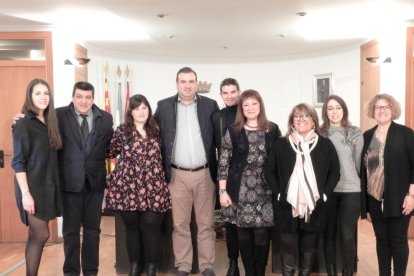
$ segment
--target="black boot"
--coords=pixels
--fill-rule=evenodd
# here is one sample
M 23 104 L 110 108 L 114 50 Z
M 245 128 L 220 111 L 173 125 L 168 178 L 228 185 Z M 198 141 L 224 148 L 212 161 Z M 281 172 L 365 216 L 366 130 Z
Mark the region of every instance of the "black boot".
M 147 276 L 156 276 L 156 270 L 157 272 L 156 264 L 154 263 L 148 263 L 147 270 Z
M 239 247 L 240 253 L 244 267 L 245 271 L 245 276 L 254 276 L 256 275 L 255 270 L 254 253 L 252 249 L 254 247 L 251 245 L 251 241 L 247 240 L 239 240 Z
M 327 264 L 326 267 L 327 276 L 335 276 L 337 275 L 336 266 L 332 264 Z
M 314 254 L 313 252 L 300 252 L 299 267 L 299 276 L 309 276 L 311 272 L 313 264 L 313 260 Z
M 293 254 L 281 253 L 281 260 L 282 276 L 294 276 L 295 274 L 296 260 L 296 256 Z
M 353 269 L 346 269 L 348 268 L 342 270 L 342 275 L 345 276 L 353 276 L 354 272 L 353 273 Z
M 130 271 L 128 275 L 129 276 L 139 276 L 141 275 L 140 266 L 139 268 L 139 263 L 137 262 L 131 262 L 130 265 Z
M 240 276 L 240 274 L 238 264 L 238 260 L 236 259 L 234 260 L 229 260 L 229 265 L 226 276 Z
M 269 244 L 265 245 L 255 245 L 255 250 L 254 254 L 255 262 L 255 270 L 256 276 L 265 276 L 265 274 L 269 253 Z

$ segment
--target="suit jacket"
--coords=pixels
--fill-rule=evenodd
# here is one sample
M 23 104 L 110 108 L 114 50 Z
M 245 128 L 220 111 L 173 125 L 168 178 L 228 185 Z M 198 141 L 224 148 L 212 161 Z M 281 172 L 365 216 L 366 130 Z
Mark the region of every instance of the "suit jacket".
M 163 159 L 163 165 L 166 175 L 166 181 L 170 183 L 171 173 L 172 153 L 174 142 L 176 135 L 176 119 L 177 111 L 178 93 L 176 95 L 159 101 L 154 115 L 157 120 L 159 125 L 162 142 L 161 150 Z M 215 180 L 217 173 L 217 163 L 215 155 L 215 150 L 213 144 L 213 129 L 211 121 L 211 115 L 219 109 L 216 101 L 206 97 L 198 95 L 196 95 L 197 111 L 198 119 L 205 151 L 212 179 Z
M 93 191 L 101 191 L 105 189 L 106 183 L 106 165 L 105 160 L 106 148 L 112 136 L 113 130 L 113 122 L 112 115 L 100 109 L 95 105 L 92 106 L 93 116 L 93 127 L 87 139 L 86 143 L 83 142 L 80 126 L 72 103 L 68 106 L 56 108 L 63 147 L 58 153 L 61 190 L 68 192 L 81 192 L 87 178 Z
M 405 126 L 392 122 L 388 130 L 384 152 L 384 192 L 383 196 L 384 200 L 383 205 L 384 206 L 383 213 L 383 217 L 397 217 L 402 215 L 402 206 L 406 195 L 409 190 L 409 185 L 414 183 L 414 134 L 413 130 Z M 365 163 L 364 160 L 361 165 L 362 196 L 363 202 L 361 213 L 361 218 L 366 218 L 368 212 L 366 202 L 367 179 Z M 377 128 L 376 126 L 364 132 L 364 145 L 361 157 L 365 157 L 369 146 Z

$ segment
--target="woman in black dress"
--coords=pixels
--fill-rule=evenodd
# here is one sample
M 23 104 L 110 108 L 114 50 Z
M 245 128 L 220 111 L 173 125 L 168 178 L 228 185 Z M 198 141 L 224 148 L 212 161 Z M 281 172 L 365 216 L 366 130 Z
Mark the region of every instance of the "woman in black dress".
M 147 276 L 155 276 L 161 243 L 161 227 L 165 212 L 171 208 L 171 200 L 162 166 L 161 157 L 159 131 L 158 126 L 152 116 L 151 108 L 146 98 L 140 94 L 132 96 L 129 100 L 129 105 L 125 117 L 125 122 L 116 129 L 107 150 L 107 157 L 112 158 L 118 157 L 116 168 L 112 171 L 107 180 L 108 190 L 106 198 L 106 204 L 107 208 L 118 211 L 126 227 L 126 235 L 127 249 L 131 265 L 130 276 L 140 275 L 140 269 L 142 247 L 145 254 Z
M 264 176 L 264 164 L 271 147 L 281 134 L 277 125 L 267 120 L 264 105 L 260 94 L 254 90 L 248 90 L 241 93 L 236 118 L 234 124 L 230 126 L 222 140 L 221 154 L 219 164 L 219 187 L 220 203 L 223 208 L 224 220 L 237 225 L 238 241 L 241 255 L 245 270 L 246 276 L 264 276 L 267 263 L 270 240 L 270 229 L 273 225 L 274 219 L 272 205 L 272 192 Z
M 299 256 L 299 275 L 309 275 L 311 271 L 319 234 L 323 231 L 327 217 L 327 210 L 325 202 L 332 192 L 338 182 L 340 175 L 340 167 L 338 157 L 334 146 L 328 138 L 320 136 L 318 116 L 314 108 L 304 103 L 295 106 L 290 113 L 288 121 L 288 134 L 277 141 L 269 154 L 266 175 L 273 191 L 275 206 L 275 220 L 280 230 L 282 271 L 283 275 L 294 275 L 297 255 Z
M 49 237 L 48 222 L 61 215 L 62 211 L 58 169 L 57 164 L 57 150 L 62 147 L 57 118 L 53 104 L 52 92 L 48 83 L 41 79 L 34 79 L 28 85 L 26 92 L 26 98 L 22 110 L 25 117 L 17 121 L 13 129 L 13 157 L 12 166 L 16 173 L 15 184 L 16 198 L 22 221 L 29 226 L 29 234 L 25 250 L 26 264 L 26 275 L 37 275 L 44 246 Z

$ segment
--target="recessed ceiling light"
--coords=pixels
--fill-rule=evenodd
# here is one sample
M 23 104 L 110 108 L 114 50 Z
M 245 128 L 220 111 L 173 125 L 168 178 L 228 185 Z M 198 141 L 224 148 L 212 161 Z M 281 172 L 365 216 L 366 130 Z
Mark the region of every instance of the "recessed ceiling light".
M 228 49 L 228 47 L 226 46 L 221 47 L 224 49 Z
M 307 12 L 297 12 L 296 15 L 303 17 L 307 15 Z
M 163 18 L 165 17 L 165 14 L 161 13 L 156 15 L 158 16 L 156 17 Z
M 283 38 L 287 37 L 289 35 L 285 33 L 281 33 L 283 34 L 279 34 L 277 35 Z
M 170 34 L 163 35 L 165 36 L 163 37 L 167 38 L 171 39 L 174 38 L 174 35 Z

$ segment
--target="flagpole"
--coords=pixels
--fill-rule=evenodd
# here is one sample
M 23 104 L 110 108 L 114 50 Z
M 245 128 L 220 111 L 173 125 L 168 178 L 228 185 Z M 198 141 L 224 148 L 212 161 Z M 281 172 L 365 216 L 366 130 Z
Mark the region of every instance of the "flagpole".
M 118 84 L 117 88 L 118 100 L 118 109 L 116 115 L 116 123 L 118 127 L 123 121 L 124 111 L 123 113 L 122 94 L 122 88 L 121 90 L 122 85 L 121 80 L 122 72 L 119 65 L 118 64 L 116 72 Z
M 126 77 L 126 94 L 125 107 L 125 111 L 128 110 L 128 107 L 130 95 L 130 90 L 129 73 L 130 73 L 128 65 L 127 66 L 125 71 Z

